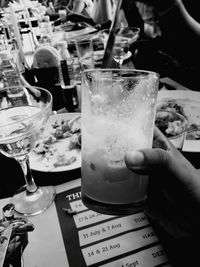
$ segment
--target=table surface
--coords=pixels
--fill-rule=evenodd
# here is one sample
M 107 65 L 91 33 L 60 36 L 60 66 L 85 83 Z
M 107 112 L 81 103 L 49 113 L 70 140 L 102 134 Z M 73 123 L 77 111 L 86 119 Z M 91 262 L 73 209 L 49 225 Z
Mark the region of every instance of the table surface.
M 20 167 L 18 163 L 13 159 L 8 158 L 0 154 L 0 162 L 1 170 L 0 174 L 1 178 L 1 183 L 0 198 L 4 198 L 10 196 L 14 194 L 18 188 L 24 184 L 24 180 L 22 172 Z M 65 172 L 61 172 L 49 173 L 45 172 L 33 171 L 33 175 L 37 185 L 47 185 L 51 184 L 54 185 L 58 185 L 81 177 L 81 171 L 80 169 L 81 168 Z M 200 169 L 200 152 L 183 152 L 183 154 L 196 168 Z M 174 88 L 178 90 L 189 90 L 188 88 L 176 82 L 168 77 L 159 79 L 161 82 L 169 85 Z M 130 65 L 130 62 L 126 63 Z M 63 112 L 63 110 L 60 111 Z
M 31 220 L 35 226 L 34 234 L 29 233 L 29 242 L 31 245 L 26 248 L 24 253 L 24 257 L 25 266 L 33 267 L 37 266 L 40 267 L 47 266 L 51 267 L 56 266 L 61 267 L 70 265 L 66 254 L 56 208 L 55 203 L 53 203 L 46 211 L 39 215 L 31 217 Z M 22 172 L 18 163 L 14 159 L 10 159 L 0 154 L 1 170 L 1 179 L 0 202 L 0 211 L 4 205 L 10 201 L 10 196 L 12 196 L 18 188 L 24 184 L 24 180 Z M 55 185 L 57 195 L 59 193 L 81 185 L 81 168 L 67 172 L 49 173 L 33 171 L 33 174 L 37 185 L 42 186 L 51 184 Z M 197 168 L 200 168 L 200 153 L 183 152 L 184 156 Z M 173 80 L 167 78 L 163 80 L 169 83 L 173 84 Z M 179 84 L 178 84 L 179 89 L 186 89 Z M 31 261 L 35 258 L 35 262 Z M 46 249 L 39 249 L 44 248 Z
M 60 267 L 69 266 L 69 262 L 66 254 L 62 235 L 56 209 L 55 203 L 53 203 L 46 211 L 39 215 L 31 217 L 30 218 L 35 227 L 34 232 L 29 234 L 29 244 L 25 250 L 23 255 L 24 261 L 24 266 L 33 267 L 53 267 L 57 266 Z M 23 174 L 19 165 L 14 159 L 10 159 L 0 154 L 0 162 L 1 170 L 0 175 L 1 179 L 0 200 L 0 209 L 11 200 L 10 198 L 20 186 L 24 185 L 24 179 Z M 33 171 L 33 175 L 37 185 L 41 186 L 50 184 L 55 185 L 56 192 L 57 194 L 81 185 L 81 168 L 67 172 L 49 173 Z M 200 168 L 200 153 L 183 152 L 184 155 L 196 168 Z M 164 78 L 163 81 L 173 86 L 174 84 L 177 89 L 182 89 L 187 90 L 187 88 L 179 84 L 168 78 Z M 27 62 L 30 67 L 32 64 L 33 55 L 28 50 L 27 57 Z M 132 62 L 128 61 L 126 63 L 132 66 Z M 136 266 L 134 265 L 126 265 L 129 266 Z M 67 217 L 66 219 L 66 225 L 67 223 Z
M 86 266 L 85 263 L 89 266 L 103 261 L 106 265 L 100 265 L 112 267 L 119 266 L 124 262 L 141 261 L 144 266 L 152 267 L 161 263 L 167 262 L 167 258 L 156 234 L 152 234 L 154 230 L 149 223 L 146 215 L 142 212 L 128 216 L 122 217 L 115 217 L 108 215 L 98 214 L 83 207 L 79 199 L 71 201 L 72 205 L 78 206 L 78 214 L 73 216 L 67 215 L 61 209 L 62 215 L 58 215 L 58 200 L 56 198 L 54 203 L 45 211 L 40 215 L 27 217 L 34 225 L 34 231 L 28 233 L 28 245 L 23 254 L 24 266 L 35 267 L 56 267 L 71 267 Z M 66 199 L 66 190 L 68 193 L 75 188 L 80 188 L 81 182 L 81 178 L 55 186 L 57 197 L 60 192 L 65 192 L 64 197 Z M 10 198 L 0 199 L 0 209 L 11 200 Z M 162 251 L 161 257 L 154 257 L 153 254 Z M 118 253 L 123 256 L 116 259 Z M 129 252 L 129 256 L 126 255 L 126 251 Z M 166 266 L 170 267 L 172 265 L 168 264 Z M 67 231 L 63 232 L 64 227 Z M 97 236 L 93 236 L 96 232 Z M 137 248 L 140 249 L 139 253 Z M 107 265 L 105 262 L 107 259 Z
M 59 267 L 65 267 L 69 266 L 67 256 L 64 250 L 63 238 L 60 230 L 58 218 L 56 210 L 55 203 L 53 203 L 49 208 L 40 215 L 28 217 L 29 220 L 33 223 L 35 227 L 34 231 L 29 233 L 29 243 L 23 254 L 24 266 L 35 267 L 43 267 L 47 266 L 52 267 L 58 266 Z M 56 192 L 57 194 L 64 191 L 80 185 L 80 179 L 75 179 L 74 181 L 68 182 L 55 186 Z M 0 210 L 2 210 L 2 207 L 10 201 L 10 198 L 5 198 L 0 200 Z M 54 249 L 58 247 L 60 249 Z

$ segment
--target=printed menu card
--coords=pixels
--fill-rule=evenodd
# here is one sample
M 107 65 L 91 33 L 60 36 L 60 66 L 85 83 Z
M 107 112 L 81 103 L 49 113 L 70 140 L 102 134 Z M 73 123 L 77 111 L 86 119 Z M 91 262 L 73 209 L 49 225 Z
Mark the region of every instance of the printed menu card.
M 63 239 L 66 252 L 70 267 L 86 266 L 90 266 L 94 267 L 98 266 L 109 267 L 129 267 L 140 266 L 144 267 L 161 266 L 171 266 L 168 261 L 166 254 L 158 238 L 150 224 L 146 215 L 142 212 L 126 216 L 114 216 L 102 214 L 96 212 L 88 209 L 81 201 L 81 187 L 77 187 L 58 194 L 55 203 Z

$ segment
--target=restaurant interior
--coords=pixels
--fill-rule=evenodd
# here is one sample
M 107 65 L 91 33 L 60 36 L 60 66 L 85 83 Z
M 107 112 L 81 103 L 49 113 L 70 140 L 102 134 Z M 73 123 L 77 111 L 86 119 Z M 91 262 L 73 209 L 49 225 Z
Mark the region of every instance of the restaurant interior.
M 173 22 L 170 15 L 181 1 L 195 22 L 199 24 L 199 11 L 194 0 L 194 6 L 187 1 L 169 0 L 171 6 L 158 13 L 156 0 L 149 1 L 143 0 L 0 0 L 0 166 L 1 170 L 0 207 L 11 200 L 14 204 L 18 215 L 30 218 L 37 227 L 29 235 L 31 244 L 20 255 L 24 254 L 24 266 L 53 267 L 58 262 L 57 267 L 106 266 L 110 267 L 141 266 L 145 267 L 158 266 L 190 266 L 191 255 L 189 247 L 193 240 L 184 247 L 186 237 L 181 231 L 189 226 L 181 218 L 178 222 L 180 229 L 174 227 L 177 236 L 162 229 L 157 221 L 148 217 L 140 207 L 132 212 L 132 205 L 125 206 L 113 203 L 116 189 L 118 200 L 124 194 L 128 199 L 128 188 L 122 185 L 118 192 L 113 184 L 120 181 L 121 170 L 114 169 L 114 161 L 107 165 L 106 160 L 100 163 L 102 146 L 97 155 L 98 159 L 95 164 L 90 163 L 89 167 L 85 167 L 86 148 L 95 146 L 95 136 L 105 135 L 110 131 L 117 131 L 116 136 L 126 134 L 123 138 L 128 140 L 130 133 L 118 123 L 122 116 L 134 124 L 146 123 L 152 147 L 154 126 L 158 127 L 172 145 L 191 165 L 187 171 L 200 169 L 200 100 L 199 75 L 199 39 L 190 34 L 190 28 L 181 24 L 181 19 Z M 104 206 L 97 197 L 97 202 L 83 196 L 83 192 L 90 192 L 93 181 L 90 177 L 90 171 L 98 173 L 105 165 L 113 168 L 104 178 L 104 185 L 96 183 L 93 188 L 94 194 L 103 189 L 103 197 L 113 199 L 104 210 Z M 117 97 L 122 97 L 123 93 L 114 93 L 111 89 L 115 79 L 121 84 L 122 80 L 129 94 L 128 104 L 120 104 L 113 115 L 108 112 L 117 103 Z M 6 251 L 0 240 L 0 267 L 15 267 Z M 7 110 L 28 106 L 40 108 L 40 113 L 36 110 L 25 117 L 26 108 L 20 114 L 4 115 Z M 130 127 L 137 139 L 137 149 L 144 149 L 146 144 L 142 144 L 143 131 Z M 97 112 L 107 116 L 110 121 L 115 119 L 116 112 L 122 114 L 106 128 Z M 95 218 L 89 232 L 87 222 L 80 221 L 84 212 Z M 21 212 L 21 193 L 26 194 L 26 198 L 34 197 Z M 118 221 L 118 227 L 123 229 L 112 233 L 112 237 L 102 232 L 114 227 L 114 220 Z M 53 242 L 45 231 L 46 223 L 57 230 L 48 229 L 55 237 L 55 252 Z M 124 151 L 114 150 L 113 154 L 119 162 Z M 133 86 L 143 91 L 132 96 L 130 91 Z M 151 241 L 143 244 L 138 237 L 141 230 L 141 235 Z M 100 96 L 92 96 L 93 90 L 102 90 Z M 18 129 L 12 128 L 17 122 L 19 115 L 21 123 Z M 43 256 L 40 250 L 42 246 L 47 246 L 49 252 L 45 251 Z M 80 201 L 79 191 L 83 183 L 82 198 L 84 205 Z M 140 99 L 136 112 L 131 106 Z M 71 203 L 73 197 L 78 199 L 76 208 Z M 146 111 L 146 101 L 154 113 Z M 104 222 L 101 226 L 101 234 L 94 228 Z M 117 143 L 116 139 L 109 147 L 109 152 Z M 44 199 L 39 208 L 39 193 Z M 128 116 L 130 107 L 133 112 L 133 119 Z M 83 137 L 82 131 L 89 133 L 90 137 Z M 168 112 L 165 118 L 159 111 Z M 62 204 L 70 193 L 67 204 Z M 104 100 L 109 102 L 108 107 L 103 105 Z M 88 183 L 84 173 L 88 172 Z M 57 213 L 58 219 L 51 219 Z M 99 243 L 103 240 L 101 252 Z M 110 93 L 105 93 L 108 85 Z M 101 215 L 99 222 L 96 213 Z M 182 255 L 187 251 L 188 258 Z M 2 233 L 0 219 L 0 238 Z M 20 142 L 20 133 L 24 138 Z M 29 207 L 35 205 L 29 213 Z M 131 241 L 132 237 L 136 239 L 135 243 Z M 112 226 L 105 225 L 112 221 Z M 91 206 L 92 214 L 87 208 Z M 162 21 L 162 17 L 170 16 Z M 170 26 L 174 23 L 174 31 Z M 30 125 L 26 128 L 26 120 Z M 98 120 L 93 122 L 95 115 Z M 173 114 L 173 120 L 168 118 Z M 107 192 L 104 186 L 109 186 Z M 67 225 L 66 215 L 70 225 Z M 163 209 L 167 209 L 164 202 Z M 136 225 L 137 219 L 141 223 Z M 193 245 L 190 249 L 194 251 Z M 153 227 L 154 232 L 149 227 Z

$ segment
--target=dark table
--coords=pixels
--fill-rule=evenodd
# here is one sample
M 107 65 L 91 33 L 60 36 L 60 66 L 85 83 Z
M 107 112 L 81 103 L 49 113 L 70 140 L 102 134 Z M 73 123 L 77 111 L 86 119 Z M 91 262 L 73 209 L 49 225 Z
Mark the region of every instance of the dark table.
M 19 187 L 23 186 L 25 182 L 24 178 L 23 173 L 19 164 L 16 160 L 9 158 L 5 157 L 4 155 L 0 154 L 0 166 L 1 170 L 0 175 L 1 180 L 0 193 L 0 198 L 3 198 L 12 196 L 19 188 Z M 32 171 L 35 181 L 38 186 L 49 185 L 57 185 L 76 179 L 81 177 L 81 170 L 80 168 L 69 171 L 63 172 L 46 172 Z

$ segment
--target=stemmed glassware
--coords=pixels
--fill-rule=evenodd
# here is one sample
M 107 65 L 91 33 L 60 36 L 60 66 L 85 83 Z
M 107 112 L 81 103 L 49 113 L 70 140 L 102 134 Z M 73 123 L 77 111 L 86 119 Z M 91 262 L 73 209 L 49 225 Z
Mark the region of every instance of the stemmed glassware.
M 138 39 L 140 31 L 140 28 L 134 27 L 123 27 L 119 29 L 117 29 L 117 30 L 115 38 L 115 42 L 113 48 L 113 59 L 119 64 L 119 68 L 123 68 L 122 67 L 123 62 L 126 57 L 129 50 L 130 45 L 132 44 Z
M 29 153 L 33 147 L 40 131 L 47 121 L 52 111 L 52 96 L 49 91 L 42 88 L 29 86 L 22 86 L 18 84 L 17 86 L 12 86 L 5 89 L 0 106 L 0 152 L 8 157 L 15 158 L 21 166 L 24 174 L 25 181 L 25 185 L 18 190 L 13 197 L 11 201 L 15 204 L 15 208 L 17 212 L 26 216 L 39 214 L 49 207 L 53 201 L 55 196 L 55 190 L 53 186 L 48 186 L 38 187 L 35 182 L 31 172 L 29 161 Z M 13 79 L 16 78 L 14 74 Z
M 132 45 L 139 37 L 140 32 L 140 28 L 136 27 L 122 27 L 116 29 L 115 40 L 113 47 L 112 55 L 114 60 L 118 63 L 120 69 L 122 66 L 124 59 L 128 56 L 130 45 Z M 104 52 L 105 50 L 108 39 L 109 33 L 109 29 L 105 29 L 101 31 L 99 31 L 95 36 L 94 34 L 94 39 L 97 44 L 97 47 L 101 47 L 101 49 L 100 50 Z M 98 43 L 99 41 L 102 43 L 103 47 Z M 103 58 L 103 52 L 101 55 L 102 55 Z

